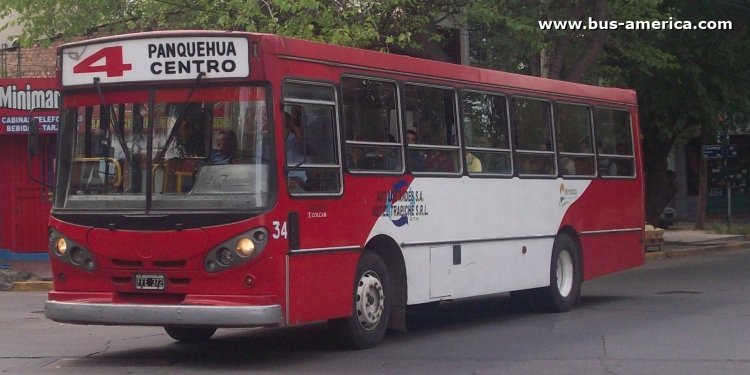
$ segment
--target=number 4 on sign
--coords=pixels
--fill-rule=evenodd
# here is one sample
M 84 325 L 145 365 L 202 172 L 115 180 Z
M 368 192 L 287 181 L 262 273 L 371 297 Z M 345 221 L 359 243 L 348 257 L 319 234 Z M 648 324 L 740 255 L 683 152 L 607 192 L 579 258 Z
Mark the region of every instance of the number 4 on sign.
M 122 46 L 105 47 L 93 54 L 74 66 L 73 71 L 75 73 L 87 73 L 106 72 L 107 77 L 120 77 L 124 75 L 124 72 L 132 70 L 132 64 L 123 64 L 123 57 Z

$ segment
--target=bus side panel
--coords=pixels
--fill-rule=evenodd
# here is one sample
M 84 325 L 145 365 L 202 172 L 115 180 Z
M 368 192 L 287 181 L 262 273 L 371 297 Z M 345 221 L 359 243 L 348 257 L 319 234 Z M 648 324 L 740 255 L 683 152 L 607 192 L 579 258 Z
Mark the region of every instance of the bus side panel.
M 632 232 L 628 233 L 617 233 L 587 236 L 581 238 L 583 256 L 584 280 L 586 280 L 642 265 L 646 259 L 642 249 L 641 236 L 641 232 Z
M 289 325 L 348 316 L 352 314 L 352 303 L 355 272 L 360 253 L 359 251 L 336 252 L 305 254 L 296 254 L 288 256 L 289 293 L 288 318 Z
M 553 238 L 513 240 L 462 244 L 458 241 L 450 245 L 411 247 L 404 253 L 407 268 L 408 286 L 408 304 L 417 304 L 446 299 L 462 298 L 545 286 L 549 285 L 549 268 Z
M 579 234 L 582 249 L 584 273 L 584 281 L 600 276 L 642 265 L 646 261 L 641 240 L 643 225 L 643 197 L 640 178 L 630 179 L 605 179 L 599 178 L 594 180 L 581 197 L 574 202 L 563 221 L 563 226 L 569 226 L 575 229 Z

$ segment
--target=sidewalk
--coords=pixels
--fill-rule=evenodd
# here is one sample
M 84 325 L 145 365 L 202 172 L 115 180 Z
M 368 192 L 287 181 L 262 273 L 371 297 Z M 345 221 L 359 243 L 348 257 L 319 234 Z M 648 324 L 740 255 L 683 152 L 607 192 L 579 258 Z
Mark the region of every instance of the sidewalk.
M 0 249 L 0 291 L 48 291 L 52 289 L 52 273 L 49 262 L 47 253 L 18 254 L 12 253 L 7 250 Z
M 684 256 L 704 253 L 710 251 L 738 250 L 745 248 L 750 248 L 750 240 L 741 235 L 721 234 L 715 234 L 707 233 L 703 230 L 694 230 L 694 223 L 680 223 L 665 230 L 664 235 L 665 244 L 657 251 L 650 251 L 646 253 L 647 259 Z

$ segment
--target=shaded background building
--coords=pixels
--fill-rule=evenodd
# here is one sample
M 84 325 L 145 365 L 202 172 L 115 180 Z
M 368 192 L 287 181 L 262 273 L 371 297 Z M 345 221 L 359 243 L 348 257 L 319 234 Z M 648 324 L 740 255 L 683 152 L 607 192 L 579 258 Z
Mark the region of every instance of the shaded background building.
M 55 90 L 55 47 L 36 46 L 25 48 L 19 47 L 16 36 L 20 31 L 16 28 L 11 28 L 0 33 L 0 252 L 21 253 L 38 253 L 47 251 L 47 220 L 50 208 L 50 190 L 31 180 L 28 175 L 28 167 L 37 176 L 43 176 L 48 181 L 52 181 L 54 154 L 56 147 L 56 133 L 59 113 L 56 102 L 54 108 L 35 112 L 35 117 L 43 116 L 40 141 L 40 150 L 38 156 L 30 159 L 27 152 L 28 119 L 31 93 L 46 95 Z

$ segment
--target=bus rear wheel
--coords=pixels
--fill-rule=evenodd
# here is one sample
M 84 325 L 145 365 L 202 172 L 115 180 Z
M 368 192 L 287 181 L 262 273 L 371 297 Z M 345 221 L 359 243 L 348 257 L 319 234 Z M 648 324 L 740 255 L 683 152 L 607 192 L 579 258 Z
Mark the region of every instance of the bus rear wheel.
M 576 243 L 567 234 L 561 234 L 555 239 L 550 264 L 550 284 L 546 287 L 511 292 L 510 295 L 513 302 L 521 311 L 534 312 L 563 312 L 568 311 L 579 302 L 582 279 L 582 273 L 580 259 L 580 251 Z
M 391 310 L 391 296 L 390 279 L 386 265 L 379 255 L 367 250 L 362 256 L 358 264 L 355 279 L 353 304 L 352 308 L 353 314 L 349 317 L 328 321 L 331 329 L 345 347 L 349 349 L 365 349 L 377 346 L 383 338 L 387 328 Z
M 557 237 L 553 246 L 550 268 L 550 285 L 540 290 L 542 299 L 548 310 L 552 312 L 562 312 L 570 310 L 579 301 L 582 281 L 582 274 L 580 258 L 580 251 L 576 243 L 567 234 L 562 234 Z
M 172 338 L 180 342 L 189 343 L 202 342 L 208 340 L 216 332 L 216 328 L 206 327 L 191 327 L 169 326 L 165 326 L 164 328 L 167 334 Z

